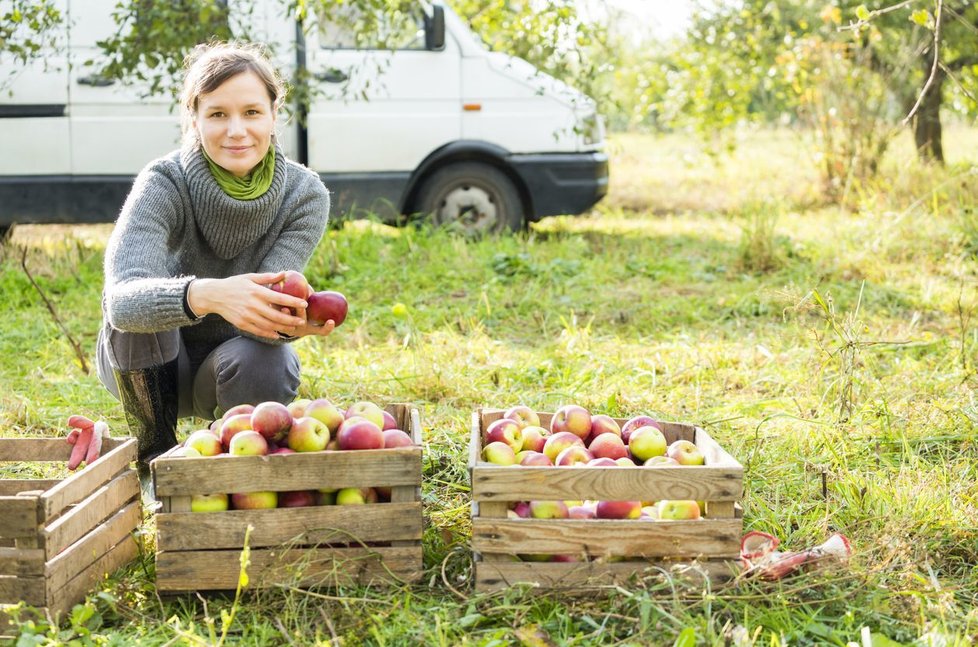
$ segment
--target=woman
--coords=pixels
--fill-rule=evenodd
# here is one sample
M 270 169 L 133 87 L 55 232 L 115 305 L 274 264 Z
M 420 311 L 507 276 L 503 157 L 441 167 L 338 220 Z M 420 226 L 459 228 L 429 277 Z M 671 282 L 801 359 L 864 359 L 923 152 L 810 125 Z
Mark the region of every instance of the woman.
M 150 163 L 137 177 L 118 218 L 106 250 L 102 327 L 98 338 L 97 363 L 100 381 L 122 402 L 132 432 L 138 439 L 140 466 L 176 444 L 176 424 L 179 417 L 215 418 L 236 404 L 274 400 L 287 403 L 296 396 L 300 375 L 299 360 L 288 342 L 306 335 L 329 335 L 334 322 L 316 327 L 305 322 L 306 300 L 268 289 L 289 270 L 302 271 L 325 230 L 330 203 L 328 192 L 316 173 L 286 158 L 275 142 L 276 113 L 284 97 L 284 85 L 265 57 L 253 46 L 219 44 L 200 47 L 189 57 L 181 101 L 184 137 L 183 149 Z

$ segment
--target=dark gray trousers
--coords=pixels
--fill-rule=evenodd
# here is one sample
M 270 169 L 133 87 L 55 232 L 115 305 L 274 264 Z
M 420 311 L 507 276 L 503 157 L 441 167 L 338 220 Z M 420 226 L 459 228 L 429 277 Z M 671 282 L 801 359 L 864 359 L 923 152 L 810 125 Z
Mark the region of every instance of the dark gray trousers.
M 113 369 L 128 371 L 158 366 L 177 359 L 179 371 L 179 417 L 195 416 L 207 420 L 218 418 L 228 409 L 238 404 L 256 404 L 266 401 L 291 402 L 296 396 L 300 380 L 300 366 L 297 354 L 289 344 L 273 345 L 244 337 L 235 337 L 219 345 L 207 354 L 199 366 L 193 367 L 188 350 L 179 329 L 157 333 L 129 333 L 104 328 L 99 334 L 97 348 L 97 370 L 100 381 L 118 400 L 119 396 Z

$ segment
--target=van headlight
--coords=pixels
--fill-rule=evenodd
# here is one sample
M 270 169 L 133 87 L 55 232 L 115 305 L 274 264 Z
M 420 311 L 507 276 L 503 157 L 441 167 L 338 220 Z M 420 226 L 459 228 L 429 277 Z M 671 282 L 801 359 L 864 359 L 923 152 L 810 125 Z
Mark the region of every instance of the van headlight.
M 584 145 L 591 145 L 603 143 L 605 135 L 604 130 L 603 120 L 598 113 L 593 112 L 582 117 L 579 121 L 579 131 Z

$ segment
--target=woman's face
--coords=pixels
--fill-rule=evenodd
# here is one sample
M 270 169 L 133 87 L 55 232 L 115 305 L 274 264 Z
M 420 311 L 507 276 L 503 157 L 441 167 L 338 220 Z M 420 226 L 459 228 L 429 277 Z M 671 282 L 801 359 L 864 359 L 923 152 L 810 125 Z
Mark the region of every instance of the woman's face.
M 229 78 L 212 92 L 200 95 L 194 122 L 203 149 L 214 162 L 238 177 L 244 177 L 261 162 L 270 147 L 275 121 L 275 113 L 266 87 L 255 73 L 248 71 Z

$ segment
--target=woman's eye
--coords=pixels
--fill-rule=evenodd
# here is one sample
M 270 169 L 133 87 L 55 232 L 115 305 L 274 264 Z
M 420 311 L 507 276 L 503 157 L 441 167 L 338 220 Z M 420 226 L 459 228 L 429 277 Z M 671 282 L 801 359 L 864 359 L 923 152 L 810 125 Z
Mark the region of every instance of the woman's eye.
M 209 115 L 213 118 L 220 118 L 224 117 L 224 113 L 219 111 L 218 112 L 214 112 Z

